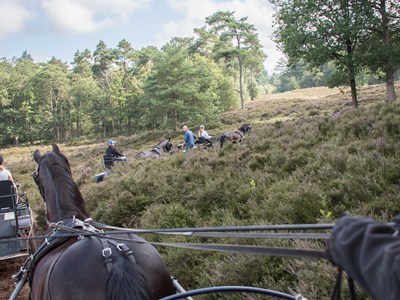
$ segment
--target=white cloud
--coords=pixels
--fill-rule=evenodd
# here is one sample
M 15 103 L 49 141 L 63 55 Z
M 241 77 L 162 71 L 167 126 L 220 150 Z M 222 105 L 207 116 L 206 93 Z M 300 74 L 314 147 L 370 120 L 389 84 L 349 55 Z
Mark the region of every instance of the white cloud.
M 172 9 L 182 14 L 182 19 L 178 21 L 171 21 L 163 25 L 163 31 L 157 36 L 158 44 L 167 42 L 172 37 L 178 36 L 181 37 L 193 36 L 193 29 L 204 26 L 205 24 L 205 18 L 219 10 L 224 11 L 234 11 L 236 18 L 248 17 L 248 22 L 255 25 L 258 33 L 260 41 L 264 48 L 264 51 L 268 57 L 265 63 L 266 67 L 270 72 L 282 56 L 280 52 L 276 49 L 276 44 L 270 39 L 273 31 L 272 24 L 272 20 L 273 11 L 272 6 L 267 0 L 235 0 L 227 1 L 205 0 L 200 1 L 196 0 L 166 0 Z
M 42 7 L 45 14 L 57 30 L 68 32 L 92 32 L 111 27 L 124 22 L 128 21 L 130 16 L 139 10 L 148 6 L 152 0 L 119 0 L 115 1 L 105 0 L 88 0 L 84 1 L 80 0 L 42 0 Z
M 24 29 L 27 23 L 33 16 L 33 14 L 29 12 L 26 8 L 24 8 L 22 4 L 17 1 L 9 0 L 4 0 L 0 2 L 0 38 L 16 32 L 18 32 Z

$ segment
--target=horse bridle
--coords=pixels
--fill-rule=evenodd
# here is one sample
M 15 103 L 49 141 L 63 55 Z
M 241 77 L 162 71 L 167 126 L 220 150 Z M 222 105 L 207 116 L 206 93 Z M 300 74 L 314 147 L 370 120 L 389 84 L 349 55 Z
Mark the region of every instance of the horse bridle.
M 33 179 L 36 184 L 37 185 L 39 186 L 40 181 L 38 172 L 36 171 L 38 170 L 35 170 L 32 175 Z
M 40 193 L 44 201 L 45 202 L 46 202 L 45 198 L 45 194 L 42 185 L 39 183 L 41 183 L 39 174 L 40 166 L 41 161 L 44 159 L 45 155 L 43 155 L 40 159 L 38 163 L 37 164 L 36 170 L 32 173 L 32 177 L 37 186 L 38 186 L 39 190 Z

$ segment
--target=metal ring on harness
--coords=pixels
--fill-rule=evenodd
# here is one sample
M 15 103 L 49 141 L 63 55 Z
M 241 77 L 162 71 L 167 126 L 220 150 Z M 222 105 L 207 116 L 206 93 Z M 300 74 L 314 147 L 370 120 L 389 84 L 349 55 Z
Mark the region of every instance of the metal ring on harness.
M 105 247 L 102 251 L 102 254 L 104 258 L 107 258 L 111 256 L 112 255 L 112 251 L 110 247 L 106 248 Z

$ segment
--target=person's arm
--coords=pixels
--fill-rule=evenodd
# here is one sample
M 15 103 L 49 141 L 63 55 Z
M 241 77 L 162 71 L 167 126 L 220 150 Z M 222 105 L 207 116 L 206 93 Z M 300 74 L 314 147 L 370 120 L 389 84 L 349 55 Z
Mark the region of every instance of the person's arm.
M 331 236 L 327 242 L 327 248 L 328 254 L 333 262 L 344 269 L 354 280 L 358 282 L 365 292 L 375 300 L 393 300 L 400 299 L 400 235 L 394 235 L 395 231 L 393 227 L 366 217 L 344 216 L 337 221 L 334 228 Z
M 125 156 L 123 154 L 119 152 L 115 147 L 113 150 L 114 156 L 118 156 L 116 157 L 121 156 Z

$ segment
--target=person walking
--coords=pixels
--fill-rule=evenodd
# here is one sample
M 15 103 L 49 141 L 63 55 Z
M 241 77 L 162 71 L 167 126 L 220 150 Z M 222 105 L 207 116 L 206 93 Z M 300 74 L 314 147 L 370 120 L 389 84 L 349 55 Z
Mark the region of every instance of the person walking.
M 190 131 L 186 125 L 183 126 L 184 136 L 184 152 L 185 152 L 190 149 L 194 147 L 194 135 L 192 131 Z

